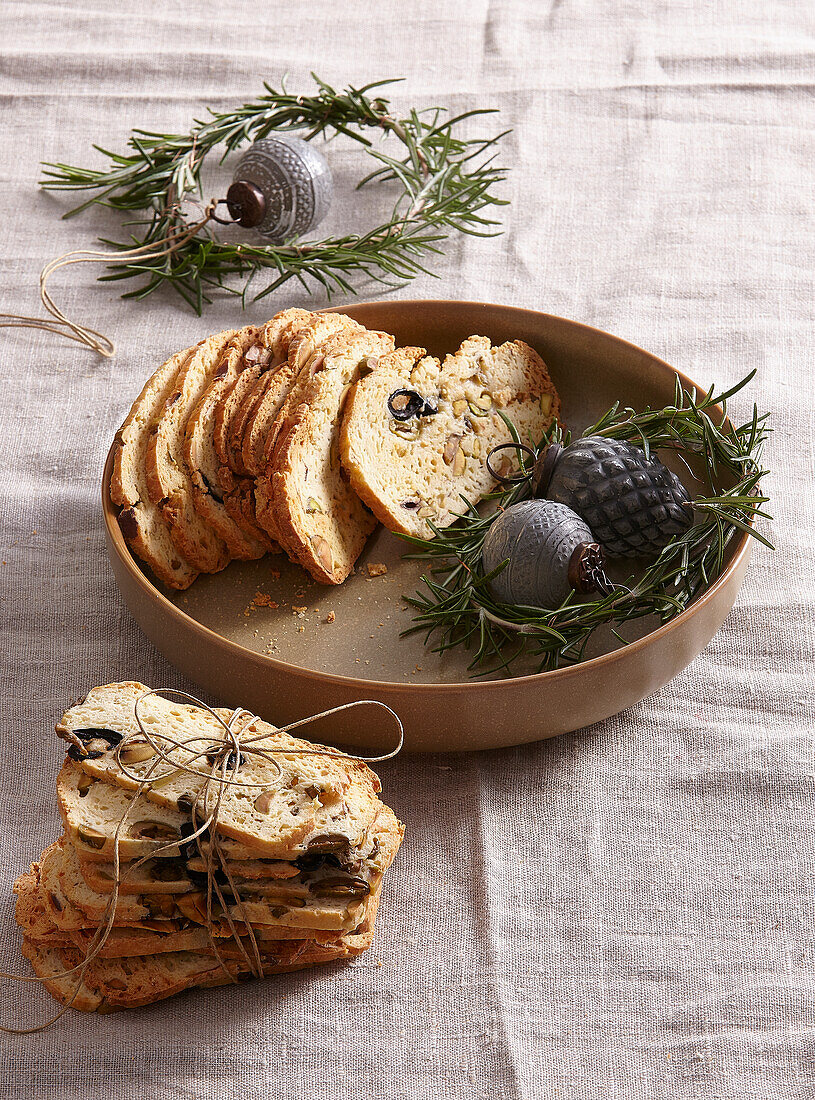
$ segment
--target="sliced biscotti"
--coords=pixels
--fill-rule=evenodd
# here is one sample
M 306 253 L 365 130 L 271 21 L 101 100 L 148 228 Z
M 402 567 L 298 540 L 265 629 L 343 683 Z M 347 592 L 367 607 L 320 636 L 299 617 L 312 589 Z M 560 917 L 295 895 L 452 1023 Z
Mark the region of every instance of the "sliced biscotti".
M 308 310 L 289 309 L 276 314 L 264 327 L 262 334 L 263 351 L 253 356 L 251 367 L 223 397 L 216 411 L 213 442 L 220 462 L 219 479 L 225 492 L 230 492 L 249 474 L 242 461 L 242 440 L 247 421 L 266 389 L 272 377 L 287 365 L 290 345 L 300 328 L 312 322 L 317 315 Z
M 222 537 L 235 558 L 259 557 L 265 552 L 276 552 L 280 549 L 256 524 L 252 515 L 245 517 L 240 501 L 234 499 L 234 490 L 245 481 L 234 462 L 231 440 L 238 421 L 243 418 L 246 404 L 255 402 L 255 388 L 262 382 L 261 390 L 286 362 L 292 336 L 315 316 L 309 311 L 293 308 L 277 313 L 261 330 L 251 327 L 252 340 L 243 352 L 232 350 L 237 338 L 233 339 L 209 386 L 188 421 L 185 454 L 196 485 L 196 469 L 200 474 L 199 492 L 195 498 L 196 504 Z
M 247 326 L 236 333 L 224 349 L 211 381 L 187 420 L 184 442 L 184 457 L 191 480 L 193 504 L 202 517 L 224 541 L 231 557 L 241 560 L 257 559 L 268 551 L 265 543 L 237 524 L 224 506 L 219 474 L 220 461 L 214 445 L 215 413 L 219 404 L 235 384 L 241 372 L 253 363 L 258 355 L 266 350 L 262 342 L 262 330 L 255 326 Z
M 39 863 L 31 864 L 31 871 L 19 876 L 14 884 L 13 891 L 17 898 L 15 909 L 15 920 L 28 941 L 49 945 L 56 945 L 70 942 L 68 935 L 56 927 L 50 917 L 46 908 L 40 880 L 40 870 Z
M 199 875 L 207 873 L 207 861 L 200 857 L 186 858 L 149 859 L 139 864 L 120 863 L 120 894 L 142 894 L 155 893 L 178 894 L 193 892 L 200 887 L 200 878 L 193 879 L 190 873 Z M 259 880 L 264 881 L 296 877 L 300 871 L 293 863 L 282 861 L 245 859 L 234 867 L 234 872 L 240 881 L 250 884 Z M 115 880 L 115 864 L 80 858 L 80 868 L 83 878 L 92 889 L 100 893 L 112 892 Z
M 146 477 L 146 456 L 152 430 L 180 372 L 192 357 L 197 349 L 189 348 L 170 357 L 148 380 L 116 435 L 113 468 L 110 487 L 111 498 L 120 509 L 118 519 L 123 535 L 133 552 L 149 566 L 160 581 L 174 589 L 186 589 L 195 579 L 199 573 L 181 554 L 172 539 L 169 526 L 160 508 L 151 500 Z
M 210 337 L 201 344 L 179 373 L 171 390 L 166 398 L 151 432 L 145 459 L 146 480 L 150 498 L 161 509 L 176 547 L 201 572 L 217 572 L 229 562 L 229 553 L 225 543 L 194 507 L 191 479 L 184 458 L 184 443 L 187 420 L 202 396 L 218 367 L 222 354 L 235 331 L 227 330 Z
M 244 439 L 251 421 L 270 388 L 277 392 L 284 383 L 290 348 L 302 329 L 312 324 L 318 316 L 310 311 L 299 309 L 289 309 L 277 314 L 264 326 L 263 335 L 264 344 L 271 352 L 273 358 L 262 365 L 263 369 L 252 387 L 246 394 L 230 420 L 228 435 L 222 442 L 223 459 L 237 476 L 254 476 L 254 471 L 246 465 L 244 458 Z
M 226 909 L 214 897 L 210 911 L 214 919 L 223 920 L 227 913 L 233 920 L 251 923 L 255 926 L 347 931 L 356 928 L 363 919 L 367 900 L 381 882 L 381 875 L 375 873 L 363 894 L 338 897 L 311 891 L 308 884 L 280 883 L 277 894 L 249 894 L 242 891 L 240 900 L 224 890 Z M 110 893 L 101 894 L 90 889 L 82 878 L 73 846 L 63 841 L 51 846 L 43 856 L 42 865 L 43 882 L 50 904 L 58 898 L 56 923 L 68 922 L 68 914 L 76 910 L 85 915 L 86 922 L 97 922 L 109 916 L 113 899 Z M 207 899 L 205 889 L 190 895 L 127 895 L 116 898 L 114 924 L 143 925 L 145 921 L 189 921 L 202 926 L 208 923 Z M 329 882 L 329 874 L 322 878 Z M 170 929 L 181 930 L 179 925 Z
M 190 951 L 169 952 L 146 957 L 94 958 L 82 971 L 82 994 L 73 1001 L 73 1006 L 88 1011 L 110 1011 L 120 1008 L 133 1008 L 155 1003 L 191 987 L 212 987 L 252 977 L 246 953 L 235 950 L 219 950 L 220 959 L 213 954 Z M 373 937 L 372 931 L 357 935 L 340 937 L 327 943 L 304 940 L 277 943 L 273 950 L 261 950 L 262 974 L 266 976 L 302 969 L 358 955 L 369 947 Z M 61 961 L 63 971 L 82 963 L 83 957 L 78 947 L 65 947 L 53 950 L 47 963 L 37 960 L 37 965 L 50 975 L 59 973 L 56 960 Z M 56 985 L 55 996 L 64 1003 L 70 999 L 71 982 L 77 980 L 72 974 Z
M 240 442 L 243 466 L 248 474 L 257 477 L 264 473 L 268 457 L 272 454 L 277 435 L 285 421 L 285 415 L 279 416 L 295 382 L 302 383 L 292 395 L 292 401 L 297 401 L 302 384 L 307 384 L 307 376 L 299 380 L 300 374 L 327 341 L 338 335 L 364 331 L 358 323 L 341 313 L 312 314 L 291 337 L 286 373 L 280 378 L 283 384 L 266 393 L 255 409 L 242 434 Z
M 220 799 L 218 829 L 223 836 L 254 848 L 254 857 L 288 858 L 327 835 L 342 839 L 345 847 L 358 848 L 381 807 L 378 778 L 362 762 L 345 758 L 335 750 L 298 740 L 255 718 L 250 725 L 255 747 L 274 753 L 271 759 L 250 751 L 239 761 L 237 777 L 248 785 L 227 785 Z M 64 713 L 56 731 L 72 745 L 68 753 L 84 773 L 132 790 L 156 769 L 156 760 L 139 729 L 135 712 L 136 703 L 149 689 L 136 681 L 100 686 Z M 170 763 L 187 764 L 205 750 L 217 749 L 224 744 L 224 729 L 216 717 L 198 707 L 150 695 L 139 703 L 139 712 L 155 743 L 167 748 Z M 182 771 L 150 786 L 144 795 L 151 803 L 189 815 L 205 780 Z M 121 752 L 130 776 L 116 760 L 117 746 L 127 737 Z M 211 783 L 209 798 L 214 801 L 217 785 Z M 226 721 L 232 712 L 219 709 L 218 714 Z M 171 740 L 189 744 L 171 748 Z M 169 766 L 160 764 L 161 775 Z
M 252 403 L 248 413 L 233 430 L 232 445 L 232 467 L 249 476 L 240 480 L 231 496 L 235 507 L 240 507 L 247 522 L 259 524 L 270 538 L 275 538 L 273 523 L 261 523 L 257 508 L 255 480 L 271 466 L 277 436 L 308 383 L 313 363 L 319 362 L 318 354 L 323 345 L 336 334 L 363 331 L 357 323 L 340 313 L 311 314 L 311 320 L 291 335 L 287 362 Z
M 70 954 L 69 948 L 43 945 L 26 938 L 23 942 L 21 949 L 23 956 L 29 961 L 36 976 L 41 979 L 45 988 L 59 1003 L 86 1012 L 102 1011 L 104 1003 L 102 996 L 89 989 L 78 972 L 65 973 L 83 961 L 80 953 Z
M 194 986 L 225 984 L 232 980 L 231 973 L 215 956 L 192 952 L 177 952 L 145 958 L 106 959 L 95 958 L 83 969 L 82 978 L 85 988 L 109 1007 L 133 1008 L 155 1003 Z M 83 956 L 77 947 L 58 949 L 65 969 L 83 963 Z M 234 969 L 237 964 L 226 964 Z M 73 975 L 64 980 L 69 983 Z
M 559 412 L 559 399 L 542 358 L 523 341 L 511 341 L 494 348 L 486 337 L 472 336 L 441 364 L 418 348 L 404 348 L 382 359 L 377 370 L 354 386 L 348 399 L 341 435 L 341 457 L 356 492 L 388 529 L 425 538 L 434 537 L 429 521 L 441 528 L 452 523 L 465 507 L 464 499 L 475 504 L 496 486 L 485 462 L 492 447 L 511 439 L 502 415 L 512 422 L 523 442 L 536 445 Z
M 223 504 L 228 514 L 237 525 L 270 550 L 279 549 L 278 544 L 251 518 L 246 514 L 242 502 L 243 495 L 253 488 L 253 479 L 236 473 L 229 464 L 230 460 L 228 445 L 232 422 L 239 412 L 242 402 L 248 395 L 260 375 L 262 368 L 256 364 L 242 373 L 229 392 L 220 403 L 216 411 L 214 442 L 219 461 L 218 480 L 223 492 Z
M 350 387 L 362 373 L 374 372 L 379 358 L 393 350 L 394 338 L 384 333 L 367 331 L 349 336 L 337 336 L 322 346 L 322 363 L 303 392 L 301 402 L 281 430 L 271 471 L 258 481 L 256 491 L 259 517 L 270 510 L 279 539 L 286 552 L 321 583 L 340 584 L 347 578 L 377 521 L 350 486 L 339 461 L 340 418 Z
M 173 861 L 181 855 L 183 839 L 193 830 L 190 813 L 149 801 L 142 795 L 136 803 L 133 791 L 104 781 L 98 781 L 70 760 L 64 764 L 57 777 L 57 803 L 67 836 L 85 863 L 91 861 L 109 863 L 115 856 L 117 845 L 117 827 L 127 814 L 125 826 L 119 829 L 118 842 L 119 858 L 124 861 L 136 860 L 148 856 Z M 219 843 L 222 853 L 230 860 L 251 860 L 258 855 L 253 849 L 224 836 Z

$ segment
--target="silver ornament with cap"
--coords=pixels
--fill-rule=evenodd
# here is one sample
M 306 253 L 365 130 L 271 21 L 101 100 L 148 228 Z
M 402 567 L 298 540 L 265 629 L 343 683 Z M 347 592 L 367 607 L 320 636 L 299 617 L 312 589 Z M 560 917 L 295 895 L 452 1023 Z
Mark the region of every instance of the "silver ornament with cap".
M 252 228 L 270 241 L 277 242 L 301 237 L 319 225 L 329 211 L 333 194 L 333 182 L 329 165 L 321 153 L 308 142 L 290 135 L 275 135 L 257 140 L 240 158 L 226 200 L 231 218 L 244 228 Z
M 492 594 L 501 603 L 556 609 L 571 591 L 586 593 L 599 591 L 607 595 L 614 587 L 605 574 L 603 554 L 584 521 L 567 506 L 544 499 L 531 499 L 511 506 L 501 513 L 490 526 L 482 550 L 482 565 L 486 573 L 492 572 L 506 560 L 508 565 L 488 583 Z

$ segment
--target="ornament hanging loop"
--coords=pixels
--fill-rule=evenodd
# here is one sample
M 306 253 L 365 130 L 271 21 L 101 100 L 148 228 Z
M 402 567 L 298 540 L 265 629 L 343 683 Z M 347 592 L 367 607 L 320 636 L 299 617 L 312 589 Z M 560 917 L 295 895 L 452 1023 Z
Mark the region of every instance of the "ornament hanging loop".
M 536 452 L 531 447 L 513 441 L 496 445 L 491 449 L 486 458 L 485 462 L 490 475 L 501 484 L 508 485 L 520 483 L 529 479 L 531 475 L 523 470 L 510 476 L 502 474 L 495 470 L 492 464 L 493 455 L 499 452 L 510 449 L 529 457 L 534 463 L 537 458 Z
M 229 217 L 222 217 L 213 212 L 211 219 L 222 225 L 239 225 L 244 228 L 254 228 L 263 222 L 267 211 L 267 200 L 260 188 L 248 181 L 234 181 L 228 189 L 226 197 L 214 202 L 213 211 L 223 205 L 227 206 Z

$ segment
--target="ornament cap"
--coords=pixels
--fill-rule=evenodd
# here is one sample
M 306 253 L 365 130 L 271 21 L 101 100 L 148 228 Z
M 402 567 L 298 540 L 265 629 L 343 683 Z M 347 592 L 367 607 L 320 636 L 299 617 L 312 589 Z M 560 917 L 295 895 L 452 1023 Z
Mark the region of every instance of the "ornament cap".
M 254 228 L 262 223 L 266 215 L 266 199 L 262 191 L 254 184 L 245 180 L 239 180 L 232 183 L 227 191 L 226 202 L 231 218 L 243 228 Z
M 602 547 L 597 543 L 582 543 L 576 547 L 570 559 L 568 569 L 568 579 L 572 588 L 579 593 L 586 594 L 598 591 L 605 595 L 610 594 L 614 587 L 605 571 L 605 561 Z
M 564 449 L 561 443 L 553 442 L 541 451 L 536 460 L 532 475 L 532 488 L 533 496 L 538 497 L 546 496 L 553 474 L 561 453 Z

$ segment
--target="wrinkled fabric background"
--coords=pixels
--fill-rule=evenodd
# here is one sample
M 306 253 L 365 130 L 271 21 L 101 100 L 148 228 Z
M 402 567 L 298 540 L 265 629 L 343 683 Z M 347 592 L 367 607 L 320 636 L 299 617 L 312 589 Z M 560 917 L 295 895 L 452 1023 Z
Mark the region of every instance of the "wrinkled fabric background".
M 498 106 L 507 137 L 506 233 L 496 241 L 454 240 L 434 279 L 422 278 L 401 294 L 502 301 L 573 317 L 641 344 L 698 379 L 724 385 L 757 368 L 751 397 L 774 414 L 769 453 L 777 552 L 758 549 L 735 609 L 702 656 L 660 693 L 606 723 L 553 742 L 467 757 L 402 758 L 381 768 L 386 796 L 409 827 L 403 850 L 389 878 L 374 948 L 353 966 L 190 995 L 147 1010 L 98 1018 L 71 1013 L 43 1035 L 1 1040 L 0 1097 L 340 1100 L 372 1097 L 615 1100 L 767 1100 L 815 1097 L 815 871 L 813 705 L 813 213 L 815 10 L 802 0 L 483 0 L 275 3 L 88 0 L 68 4 L 7 0 L 0 7 L 1 309 L 34 313 L 37 273 L 47 259 L 113 231 L 119 220 L 99 210 L 63 223 L 67 198 L 37 192 L 39 160 L 93 163 L 92 141 L 118 150 L 132 126 L 183 131 L 205 105 L 228 108 L 259 92 L 263 77 L 306 91 L 311 68 L 336 85 L 404 74 L 395 105 Z M 2 939 L 6 969 L 22 970 L 8 892 L 14 878 L 58 832 L 53 781 L 61 758 L 50 731 L 64 704 L 95 683 L 127 678 L 188 687 L 146 641 L 122 604 L 105 557 L 98 500 L 100 470 L 110 438 L 147 373 L 171 351 L 236 321 L 234 301 L 220 299 L 201 321 L 169 295 L 127 304 L 81 267 L 54 280 L 56 298 L 69 312 L 114 335 L 120 351 L 110 362 L 38 332 L 2 330 L 2 772 Z M 50 1012 L 50 1000 L 4 984 L 2 1017 Z M 337 198 L 330 226 L 347 227 L 362 215 L 346 194 Z M 246 314 L 257 321 L 299 298 L 286 292 Z M 359 156 L 338 151 L 335 169 L 359 176 Z

